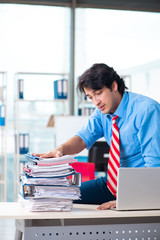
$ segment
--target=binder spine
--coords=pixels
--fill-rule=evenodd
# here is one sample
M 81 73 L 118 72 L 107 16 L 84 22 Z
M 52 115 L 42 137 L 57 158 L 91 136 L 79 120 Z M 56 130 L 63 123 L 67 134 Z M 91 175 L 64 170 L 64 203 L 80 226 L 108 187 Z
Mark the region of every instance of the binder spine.
M 57 88 L 58 84 L 57 80 L 55 81 L 54 82 L 54 99 L 58 99 L 58 86 Z
M 0 126 L 5 126 L 5 105 L 3 104 L 1 105 L 0 106 Z
M 22 154 L 24 153 L 24 145 L 23 138 L 23 134 L 19 134 L 19 153 Z
M 93 113 L 95 109 L 91 107 L 87 107 L 89 108 L 85 108 L 85 115 L 87 116 L 91 116 Z
M 24 97 L 24 80 L 23 79 L 19 79 L 18 82 L 18 89 L 19 99 L 23 99 Z
M 65 79 L 58 79 L 60 80 L 55 80 L 54 83 L 54 99 L 67 99 L 67 80 Z
M 82 114 L 82 109 L 80 107 L 78 110 L 78 115 L 81 116 Z
M 90 107 L 86 107 L 85 106 L 84 111 L 80 108 L 78 110 L 78 115 L 81 116 L 81 115 L 90 116 L 92 115 L 95 109 L 96 108 Z
M 24 137 L 23 141 L 24 139 L 24 154 L 28 153 L 29 151 L 29 134 L 24 134 L 23 139 Z
M 67 99 L 67 81 L 68 80 L 64 79 L 62 81 L 63 86 L 62 90 L 63 94 L 63 99 Z
M 87 101 L 87 97 L 88 96 L 84 95 L 84 100 Z
M 16 134 L 15 136 L 16 144 L 16 152 L 17 154 L 17 149 L 18 139 L 19 141 L 19 147 L 18 145 L 19 150 L 19 154 L 24 154 L 28 153 L 29 149 L 29 134 L 25 133 L 26 134 L 22 133 L 17 134 L 19 135 Z

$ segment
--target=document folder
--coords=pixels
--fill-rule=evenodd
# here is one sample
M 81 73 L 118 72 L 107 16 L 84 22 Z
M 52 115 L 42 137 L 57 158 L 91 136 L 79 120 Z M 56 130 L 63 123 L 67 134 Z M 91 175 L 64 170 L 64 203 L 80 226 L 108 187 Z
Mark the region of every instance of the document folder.
M 22 177 L 21 179 L 20 194 L 24 199 L 27 198 L 33 198 L 37 195 L 35 193 L 35 189 L 37 186 L 40 190 L 41 187 L 45 191 L 46 188 L 46 195 L 44 191 L 42 196 L 39 195 L 39 198 L 46 198 L 47 196 L 47 190 L 52 191 L 55 187 L 57 192 L 62 189 L 62 188 L 66 190 L 66 195 L 67 197 L 67 192 L 76 188 L 79 189 L 79 188 L 81 184 L 81 174 L 79 173 L 74 173 L 76 174 L 69 176 L 72 177 L 68 179 L 68 186 L 64 185 L 56 185 L 46 184 L 46 182 L 43 184 L 36 184 L 36 178 L 33 178 L 35 182 L 35 183 L 30 184 L 26 183 L 24 183 Z M 54 193 L 53 196 L 48 196 L 50 197 L 54 197 Z M 53 179 L 55 179 L 54 177 Z M 76 191 L 77 193 L 77 190 Z

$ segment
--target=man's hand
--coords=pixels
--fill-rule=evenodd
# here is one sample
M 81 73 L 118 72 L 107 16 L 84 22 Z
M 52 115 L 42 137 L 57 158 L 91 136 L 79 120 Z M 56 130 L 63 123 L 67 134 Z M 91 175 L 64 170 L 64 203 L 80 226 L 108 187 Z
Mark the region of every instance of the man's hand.
M 116 208 L 116 200 L 112 201 L 110 201 L 102 204 L 96 209 L 100 210 L 104 210 L 112 208 Z
M 39 154 L 35 153 L 32 153 L 32 155 L 43 158 L 54 158 L 61 157 L 63 155 L 61 150 L 55 149 L 54 150 L 44 153 Z

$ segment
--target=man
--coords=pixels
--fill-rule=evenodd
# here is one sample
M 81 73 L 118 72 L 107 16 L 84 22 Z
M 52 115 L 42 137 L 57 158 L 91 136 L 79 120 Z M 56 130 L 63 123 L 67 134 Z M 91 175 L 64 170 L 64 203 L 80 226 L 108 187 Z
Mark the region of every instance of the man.
M 91 100 L 96 107 L 96 109 L 89 119 L 87 124 L 73 137 L 63 144 L 50 152 L 42 154 L 36 154 L 37 156 L 46 157 L 57 157 L 68 154 L 80 153 L 84 148 L 90 149 L 97 139 L 104 137 L 109 145 L 111 144 L 112 132 L 112 118 L 118 116 L 116 123 L 119 130 L 120 154 L 120 167 L 160 167 L 160 126 L 159 122 L 160 116 L 160 105 L 154 100 L 144 96 L 126 91 L 124 80 L 114 71 L 114 69 L 104 64 L 94 64 L 91 68 L 84 72 L 84 74 L 79 78 L 78 87 L 80 91 L 85 93 L 87 97 Z M 101 204 L 98 208 L 98 210 L 111 208 L 116 206 L 116 197 L 111 192 L 107 186 L 107 176 L 101 178 L 83 183 L 81 187 L 81 200 L 75 202 L 94 204 Z

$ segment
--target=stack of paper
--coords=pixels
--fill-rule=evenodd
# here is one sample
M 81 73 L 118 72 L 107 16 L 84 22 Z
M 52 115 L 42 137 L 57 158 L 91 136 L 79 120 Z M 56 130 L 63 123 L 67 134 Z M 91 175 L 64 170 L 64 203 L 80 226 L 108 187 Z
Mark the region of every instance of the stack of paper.
M 23 173 L 21 177 L 21 185 L 19 197 L 19 203 L 23 206 L 31 211 L 70 211 L 73 206 L 73 200 L 80 199 L 80 192 L 79 188 L 81 183 L 81 175 L 74 170 L 74 169 L 68 164 L 72 162 L 76 162 L 75 155 L 69 155 L 58 158 L 43 158 L 45 159 L 35 157 L 29 154 L 26 154 L 27 161 L 24 167 Z

